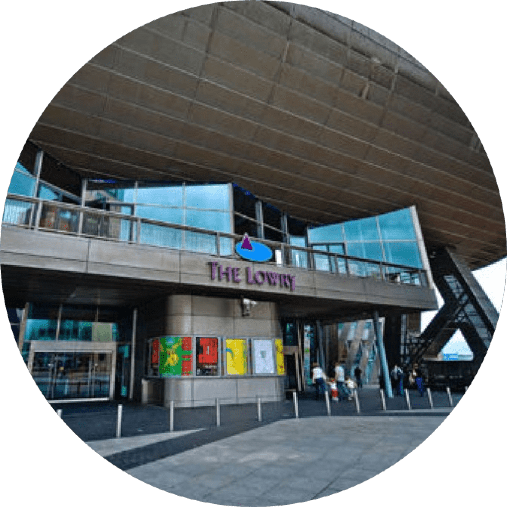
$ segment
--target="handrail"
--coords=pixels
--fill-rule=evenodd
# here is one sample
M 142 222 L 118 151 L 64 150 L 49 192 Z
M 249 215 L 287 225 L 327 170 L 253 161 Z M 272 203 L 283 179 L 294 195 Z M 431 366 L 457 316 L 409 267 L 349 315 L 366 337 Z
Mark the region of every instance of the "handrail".
M 8 194 L 4 212 L 3 225 L 10 225 L 32 229 L 50 231 L 83 237 L 98 237 L 103 239 L 120 241 L 130 243 L 140 243 L 141 225 L 148 225 L 186 232 L 204 235 L 214 239 L 217 257 L 228 257 L 235 256 L 234 248 L 225 249 L 219 245 L 223 239 L 229 239 L 236 243 L 242 240 L 241 235 L 231 233 L 214 231 L 197 227 L 173 223 L 116 212 L 86 207 L 78 205 L 13 194 Z M 427 286 L 427 277 L 424 269 L 330 252 L 263 239 L 255 238 L 255 241 L 265 244 L 273 250 L 281 252 L 281 259 L 277 258 L 267 263 L 302 269 L 329 273 L 339 275 L 379 278 L 387 282 L 405 284 L 418 284 L 411 279 L 415 275 L 419 285 Z M 84 230 L 83 219 L 85 215 L 97 215 L 104 219 L 112 219 L 128 221 L 132 224 L 128 233 L 129 239 L 106 236 L 101 233 L 89 233 Z M 56 227 L 43 227 L 42 222 L 42 209 L 49 209 L 69 211 L 76 214 L 78 222 L 75 231 L 60 229 Z M 9 222 L 6 218 L 8 211 L 9 201 L 17 201 L 34 205 L 26 210 L 27 216 L 24 223 L 16 222 Z M 316 265 L 319 259 L 324 258 L 328 264 L 326 269 L 318 269 Z M 294 261 L 293 256 L 297 252 L 303 254 L 303 261 Z M 351 273 L 354 267 L 369 273 L 365 275 Z M 402 275 L 410 277 L 410 282 L 402 280 Z M 186 250 L 182 246 L 175 248 Z

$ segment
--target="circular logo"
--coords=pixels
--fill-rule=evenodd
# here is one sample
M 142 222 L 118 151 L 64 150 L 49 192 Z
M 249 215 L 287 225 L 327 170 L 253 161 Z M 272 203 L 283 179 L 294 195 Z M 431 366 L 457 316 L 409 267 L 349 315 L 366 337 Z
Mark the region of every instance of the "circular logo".
M 241 242 L 236 244 L 236 251 L 239 256 L 247 260 L 258 262 L 264 262 L 270 260 L 273 254 L 270 248 L 263 244 L 253 241 L 252 242 L 246 233 Z

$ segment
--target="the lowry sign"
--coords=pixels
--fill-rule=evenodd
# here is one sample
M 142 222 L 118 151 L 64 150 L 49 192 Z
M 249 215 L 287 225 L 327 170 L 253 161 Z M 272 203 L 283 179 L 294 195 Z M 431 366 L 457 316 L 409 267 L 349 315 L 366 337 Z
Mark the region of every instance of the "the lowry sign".
M 296 276 L 289 274 L 282 274 L 275 272 L 264 270 L 255 270 L 250 267 L 246 267 L 244 273 L 244 278 L 249 285 L 265 285 L 273 288 L 277 287 L 290 289 L 290 291 L 295 291 L 296 285 Z M 220 281 L 225 280 L 229 282 L 238 283 L 242 283 L 242 271 L 240 267 L 225 267 L 216 262 L 211 262 L 211 280 L 216 280 Z

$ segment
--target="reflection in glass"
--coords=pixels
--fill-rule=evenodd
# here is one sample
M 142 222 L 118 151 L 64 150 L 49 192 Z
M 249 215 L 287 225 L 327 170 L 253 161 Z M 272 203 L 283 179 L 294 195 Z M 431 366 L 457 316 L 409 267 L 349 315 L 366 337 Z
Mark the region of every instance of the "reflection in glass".
M 110 396 L 110 387 L 112 368 L 112 353 L 68 352 L 64 353 L 44 352 L 35 352 L 31 373 L 37 385 L 47 399 L 105 398 Z
M 223 210 L 229 211 L 230 207 L 229 189 L 229 185 L 225 184 L 209 184 L 207 185 L 188 185 L 184 188 L 186 193 L 185 200 L 185 206 L 192 208 Z
M 138 188 L 137 193 L 137 203 L 165 206 L 183 207 L 183 187 L 179 185 L 177 186 L 164 186 L 142 187 Z
M 405 265 L 405 266 L 422 267 L 422 264 L 417 242 L 411 242 L 406 241 L 402 242 L 385 242 L 384 247 L 386 254 L 387 261 L 391 263 Z
M 20 170 L 15 170 L 13 175 L 8 189 L 8 193 L 32 197 L 34 196 L 36 179 L 27 173 L 18 171 Z M 18 164 L 15 168 L 23 167 Z M 23 168 L 24 172 L 27 170 Z
M 376 217 L 372 217 L 364 219 L 343 223 L 345 234 L 346 241 L 356 241 L 379 240 Z
M 378 217 L 382 238 L 385 240 L 415 240 L 416 236 L 410 208 L 404 209 L 382 215 Z
M 169 226 L 165 226 L 146 223 L 141 223 L 140 243 L 171 248 L 180 249 L 182 248 L 182 231 L 179 229 L 174 229 Z
M 203 211 L 186 209 L 186 225 L 189 226 L 222 232 L 231 232 L 230 214 L 226 212 L 214 211 Z
M 183 224 L 183 210 L 175 208 L 166 208 L 154 206 L 137 206 L 136 215 L 140 217 L 170 223 Z

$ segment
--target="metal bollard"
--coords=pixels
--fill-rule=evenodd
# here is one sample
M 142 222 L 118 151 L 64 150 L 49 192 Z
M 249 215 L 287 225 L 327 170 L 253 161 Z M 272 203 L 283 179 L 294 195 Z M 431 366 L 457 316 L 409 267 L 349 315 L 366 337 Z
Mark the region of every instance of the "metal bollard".
M 262 422 L 262 414 L 261 403 L 261 399 L 258 395 L 257 397 L 257 418 L 259 422 Z
M 116 437 L 116 438 L 120 438 L 121 436 L 122 416 L 122 411 L 123 407 L 120 403 L 118 406 L 117 418 Z
M 298 404 L 297 394 L 295 390 L 293 393 L 293 400 L 295 412 L 295 417 L 299 419 Z
M 327 411 L 328 416 L 331 416 L 331 409 L 329 397 L 329 392 L 328 394 L 327 388 L 324 392 L 325 399 Z
M 427 390 L 428 398 L 430 404 L 430 408 L 432 409 L 434 408 L 432 396 L 430 388 L 428 386 Z
M 453 405 L 452 397 L 450 388 L 448 387 L 446 387 L 446 389 L 448 396 L 449 402 L 449 406 L 452 407 Z
M 405 389 L 405 393 L 406 401 L 408 409 L 409 410 L 411 410 L 411 405 L 409 391 L 408 389 Z
M 58 417 L 62 418 L 62 409 L 58 409 L 57 412 Z
M 380 389 L 380 394 L 381 398 L 382 408 L 385 412 L 386 410 L 386 403 L 384 391 L 383 389 Z
M 221 421 L 220 420 L 220 402 L 218 398 L 216 398 L 216 425 L 217 427 L 220 426 Z
M 173 432 L 174 430 L 174 401 L 171 400 L 170 403 L 169 420 L 170 432 Z
M 358 396 L 358 392 L 357 389 L 354 389 L 354 395 L 356 407 L 357 413 L 361 413 L 359 400 Z

